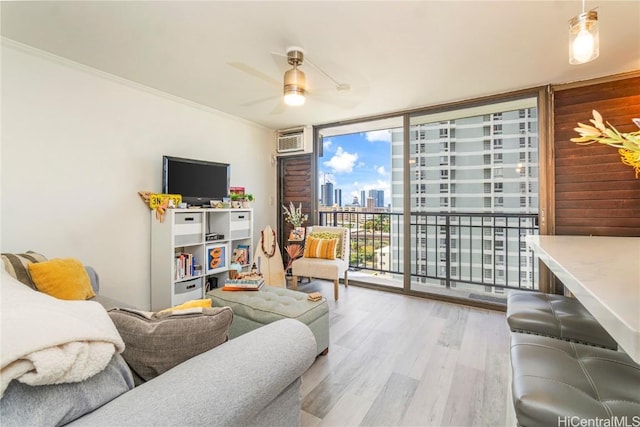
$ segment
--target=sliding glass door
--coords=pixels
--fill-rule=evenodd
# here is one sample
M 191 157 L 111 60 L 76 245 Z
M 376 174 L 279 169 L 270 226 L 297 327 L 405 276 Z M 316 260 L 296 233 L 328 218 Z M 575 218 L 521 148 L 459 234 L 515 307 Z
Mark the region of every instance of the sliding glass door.
M 532 254 L 526 247 L 524 236 L 538 233 L 538 126 L 537 99 L 533 97 L 493 103 L 477 107 L 426 114 L 415 114 L 410 117 L 409 162 L 411 168 L 409 185 L 411 205 L 410 219 L 411 231 L 411 290 L 428 292 L 493 302 L 503 302 L 506 288 L 537 288 L 537 276 Z
M 403 119 L 399 116 L 347 125 L 339 125 L 322 128 L 319 132 L 322 143 L 322 151 L 318 157 L 318 208 L 320 224 L 345 226 L 351 229 L 351 264 L 350 280 L 385 286 L 403 288 L 402 248 L 403 206 L 403 173 L 404 167 L 403 144 Z

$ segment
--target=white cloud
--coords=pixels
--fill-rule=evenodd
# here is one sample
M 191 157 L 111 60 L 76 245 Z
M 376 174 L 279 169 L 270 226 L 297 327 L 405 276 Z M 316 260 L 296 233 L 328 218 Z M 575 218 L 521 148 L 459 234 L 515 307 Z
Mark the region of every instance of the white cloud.
M 366 137 L 367 141 L 372 142 L 376 141 L 387 142 L 391 142 L 391 132 L 388 130 L 378 130 L 376 131 L 366 132 Z
M 330 149 L 333 142 L 332 139 L 328 138 L 323 138 L 323 149 L 327 151 Z
M 376 168 L 376 171 L 379 175 L 384 176 L 388 176 L 388 172 L 386 170 L 384 166 L 380 166 Z
M 329 160 L 322 164 L 329 168 L 335 173 L 351 173 L 358 158 L 358 154 L 345 152 L 342 147 L 338 147 L 334 156 Z

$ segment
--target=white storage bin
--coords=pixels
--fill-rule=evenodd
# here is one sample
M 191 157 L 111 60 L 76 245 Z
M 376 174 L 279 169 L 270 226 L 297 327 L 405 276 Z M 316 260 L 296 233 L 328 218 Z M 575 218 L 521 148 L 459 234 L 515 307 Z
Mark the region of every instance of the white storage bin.
M 251 233 L 251 212 L 244 211 L 242 212 L 232 212 L 230 215 L 230 238 L 233 239 L 246 238 L 250 237 Z
M 202 229 L 203 221 L 203 214 L 196 212 L 190 213 L 187 212 L 183 213 L 175 213 L 175 246 L 182 246 L 202 243 L 203 233 Z
M 203 295 L 202 278 L 197 278 L 191 280 L 183 281 L 174 283 L 174 293 L 172 299 L 172 306 L 178 305 L 194 299 L 202 299 Z

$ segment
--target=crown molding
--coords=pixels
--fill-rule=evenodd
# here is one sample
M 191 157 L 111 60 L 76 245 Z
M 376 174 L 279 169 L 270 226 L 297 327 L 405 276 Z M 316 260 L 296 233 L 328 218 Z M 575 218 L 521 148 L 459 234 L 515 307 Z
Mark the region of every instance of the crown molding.
M 190 100 L 164 92 L 160 90 L 138 83 L 78 62 L 51 53 L 0 35 L 0 45 L 18 51 L 56 63 L 100 78 L 126 86 L 130 88 L 197 109 L 217 116 L 239 122 L 243 124 L 266 130 L 273 130 L 257 123 L 256 123 Z

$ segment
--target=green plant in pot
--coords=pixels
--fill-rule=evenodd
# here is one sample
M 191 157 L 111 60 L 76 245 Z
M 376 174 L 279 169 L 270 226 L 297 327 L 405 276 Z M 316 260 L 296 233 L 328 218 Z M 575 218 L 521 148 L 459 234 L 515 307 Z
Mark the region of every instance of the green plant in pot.
M 245 194 L 242 200 L 242 206 L 246 208 L 248 208 L 252 205 L 251 204 L 255 199 L 253 195 L 249 193 Z
M 232 203 L 232 207 L 237 208 L 243 207 L 247 208 L 250 207 L 250 203 L 254 201 L 255 199 L 253 195 L 249 193 L 240 194 L 238 193 L 231 193 L 230 198 Z
M 231 206 L 234 208 L 240 208 L 242 204 L 243 198 L 244 200 L 244 195 L 236 193 L 231 193 L 230 196 L 231 202 Z

